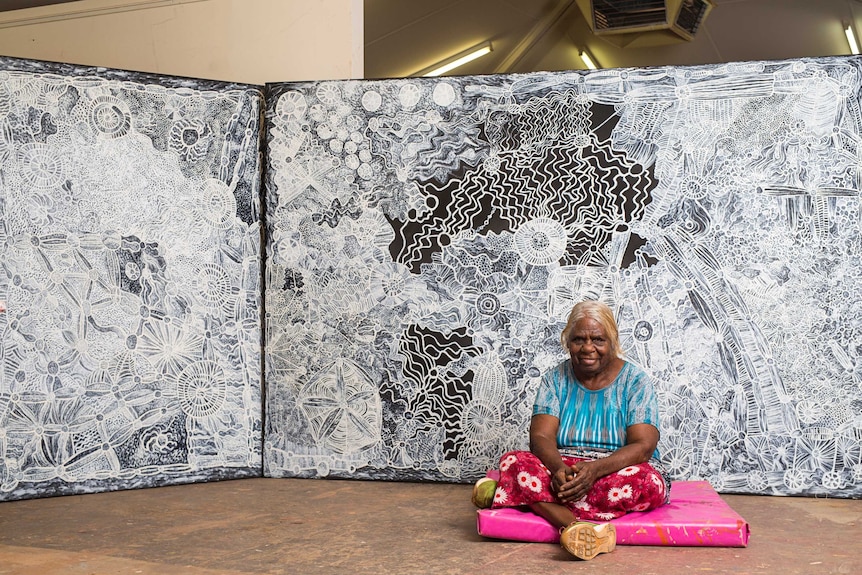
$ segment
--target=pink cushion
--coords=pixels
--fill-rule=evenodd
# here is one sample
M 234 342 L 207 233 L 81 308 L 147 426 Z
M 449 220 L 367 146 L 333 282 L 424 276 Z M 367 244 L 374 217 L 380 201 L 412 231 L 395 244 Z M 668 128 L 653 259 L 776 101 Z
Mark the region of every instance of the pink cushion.
M 618 545 L 696 546 L 747 547 L 750 526 L 718 494 L 707 481 L 679 481 L 672 484 L 670 503 L 649 512 L 633 512 L 612 521 L 616 528 Z M 479 509 L 477 517 L 477 532 L 484 537 L 521 541 L 559 543 L 559 531 L 542 518 L 523 508 Z

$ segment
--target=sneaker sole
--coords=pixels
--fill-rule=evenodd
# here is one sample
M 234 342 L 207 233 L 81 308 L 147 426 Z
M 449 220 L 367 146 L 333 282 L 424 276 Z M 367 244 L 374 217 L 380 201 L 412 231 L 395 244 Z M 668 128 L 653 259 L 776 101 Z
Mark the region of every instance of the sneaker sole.
M 596 529 L 597 525 L 590 523 L 577 523 L 566 528 L 561 535 L 560 540 L 562 547 L 571 554 L 583 560 L 590 560 L 602 553 L 610 553 L 616 548 L 616 534 L 615 525 L 607 524 L 600 532 Z

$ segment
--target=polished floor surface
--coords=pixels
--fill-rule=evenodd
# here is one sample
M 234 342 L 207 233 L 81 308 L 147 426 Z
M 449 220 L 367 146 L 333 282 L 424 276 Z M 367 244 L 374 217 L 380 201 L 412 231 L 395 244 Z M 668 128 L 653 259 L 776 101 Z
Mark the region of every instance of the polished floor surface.
M 0 503 L 0 575 L 80 575 L 135 574 L 147 575 L 336 574 L 534 574 L 581 573 L 622 575 L 727 574 L 862 574 L 862 504 L 861 500 L 726 495 L 722 497 L 751 524 L 751 537 L 748 548 L 685 548 L 618 546 L 615 551 L 586 562 L 573 559 L 556 545 L 487 540 L 477 535 L 469 485 L 262 478 Z

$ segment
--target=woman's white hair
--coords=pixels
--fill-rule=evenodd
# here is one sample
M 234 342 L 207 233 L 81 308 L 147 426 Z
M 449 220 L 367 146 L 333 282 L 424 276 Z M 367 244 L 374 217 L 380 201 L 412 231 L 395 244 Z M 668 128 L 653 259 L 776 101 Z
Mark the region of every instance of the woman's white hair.
M 568 317 L 567 323 L 561 334 L 561 343 L 564 349 L 568 349 L 568 345 L 571 339 L 571 333 L 576 323 L 585 318 L 594 320 L 602 326 L 607 336 L 610 347 L 610 353 L 615 357 L 622 357 L 619 339 L 618 328 L 613 313 L 608 305 L 600 301 L 586 300 L 574 305 Z

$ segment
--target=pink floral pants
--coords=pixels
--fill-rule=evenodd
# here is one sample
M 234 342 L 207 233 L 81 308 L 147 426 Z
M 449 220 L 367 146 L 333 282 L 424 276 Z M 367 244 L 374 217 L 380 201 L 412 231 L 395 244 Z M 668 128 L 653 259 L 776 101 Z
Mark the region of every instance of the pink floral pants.
M 540 502 L 550 502 L 566 505 L 579 520 L 608 521 L 622 516 L 631 511 L 647 511 L 665 504 L 668 495 L 666 483 L 661 473 L 648 463 L 630 466 L 600 478 L 586 496 L 575 502 L 561 503 L 551 491 L 551 473 L 539 459 L 530 451 L 509 451 L 500 458 L 500 476 L 494 497 L 493 508 L 522 506 Z M 563 455 L 563 461 L 570 466 L 577 462 L 588 458 Z

